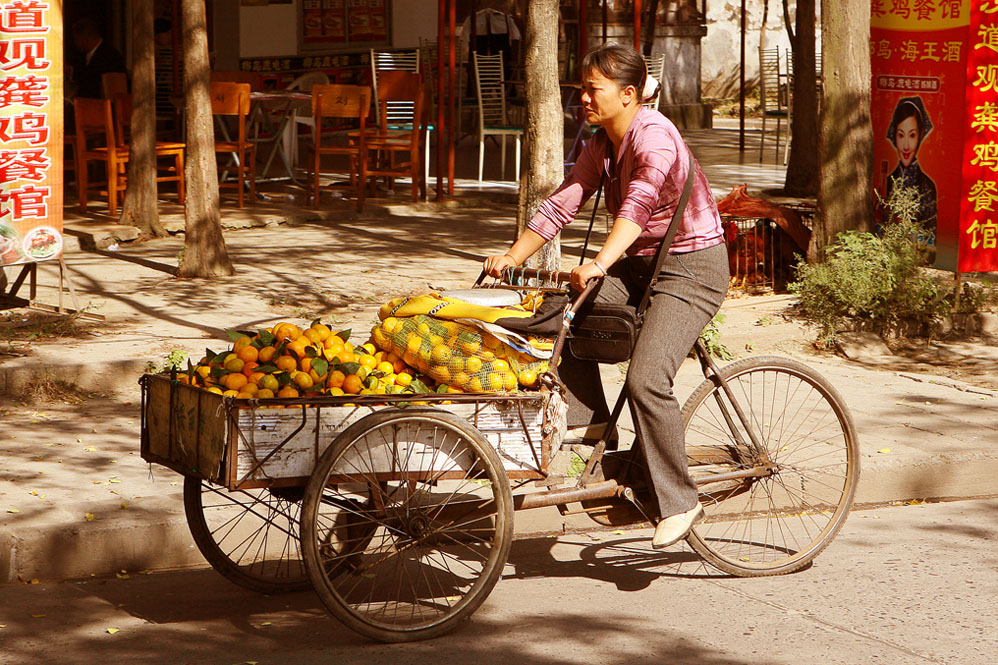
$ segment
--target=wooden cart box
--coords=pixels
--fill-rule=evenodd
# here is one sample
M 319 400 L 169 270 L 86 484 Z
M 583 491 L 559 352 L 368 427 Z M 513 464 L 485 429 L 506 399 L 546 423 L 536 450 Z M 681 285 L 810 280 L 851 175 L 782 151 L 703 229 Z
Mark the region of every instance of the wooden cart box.
M 375 402 L 385 397 L 320 397 L 304 401 L 304 407 L 279 409 L 255 406 L 250 400 L 236 400 L 170 380 L 166 375 L 145 375 L 142 379 L 142 458 L 186 474 L 233 488 L 304 484 L 321 454 L 346 427 L 372 412 L 389 407 Z M 564 437 L 566 406 L 559 394 L 547 392 L 458 398 L 454 395 L 421 395 L 402 398 L 399 402 L 424 401 L 467 419 L 493 445 L 511 479 L 538 478 L 545 476 L 552 451 Z

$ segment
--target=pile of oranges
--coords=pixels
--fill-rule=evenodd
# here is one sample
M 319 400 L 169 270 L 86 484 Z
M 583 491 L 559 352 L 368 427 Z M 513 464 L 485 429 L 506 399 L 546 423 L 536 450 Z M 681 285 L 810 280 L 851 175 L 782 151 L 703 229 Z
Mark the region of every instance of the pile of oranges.
M 349 341 L 350 331 L 333 332 L 331 328 L 317 320 L 305 329 L 287 321 L 256 332 L 227 331 L 233 343 L 229 350 L 217 354 L 210 351 L 196 364 L 177 374 L 178 380 L 218 394 L 244 399 L 292 398 L 320 395 L 366 395 L 414 393 L 508 392 L 537 386 L 539 376 L 548 366 L 506 346 L 496 337 L 450 321 L 440 321 L 427 316 L 396 318 L 388 317 L 373 328 L 370 340 L 356 347 Z
M 396 318 L 388 315 L 372 330 L 371 339 L 382 351 L 401 357 L 405 364 L 428 376 L 439 385 L 446 385 L 449 392 L 510 392 L 522 387 L 528 389 L 537 387 L 539 375 L 548 370 L 548 362 L 519 351 L 509 346 L 497 337 L 474 327 L 425 315 Z
M 316 395 L 364 395 L 430 391 L 423 380 L 396 355 L 379 350 L 370 342 L 355 347 L 349 340 L 350 331 L 334 332 L 326 325 L 316 320 L 310 327 L 302 329 L 291 323 L 283 322 L 252 335 L 228 330 L 233 343 L 230 350 L 216 354 L 210 352 L 197 363 L 177 375 L 180 381 L 204 388 L 211 392 L 244 399 L 291 398 Z

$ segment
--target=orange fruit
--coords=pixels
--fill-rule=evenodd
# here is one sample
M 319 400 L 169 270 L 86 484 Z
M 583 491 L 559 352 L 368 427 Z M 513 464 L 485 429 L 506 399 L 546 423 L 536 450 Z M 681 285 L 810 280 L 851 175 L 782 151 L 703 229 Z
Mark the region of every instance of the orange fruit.
M 517 376 L 512 371 L 508 371 L 503 374 L 503 389 L 509 392 L 517 390 Z
M 503 390 L 504 383 L 503 378 L 503 374 L 498 372 L 490 372 L 487 376 L 484 384 L 488 392 L 497 392 Z
M 406 351 L 414 354 L 418 352 L 422 344 L 422 339 L 417 335 L 411 332 L 406 341 Z
M 395 377 L 395 384 L 402 387 L 408 387 L 412 382 L 413 378 L 411 374 L 407 372 L 399 372 Z
M 392 363 L 387 361 L 382 361 L 376 366 L 376 370 L 384 374 L 388 375 L 394 373 L 394 367 Z
M 245 392 L 255 396 L 259 390 L 259 386 L 255 383 L 251 381 L 247 383 L 244 387 L 240 389 L 241 392 Z
M 361 378 L 354 374 L 346 376 L 343 383 L 342 388 L 346 393 L 353 394 L 359 394 L 363 386 Z
M 538 376 L 535 370 L 523 368 L 519 373 L 518 377 L 517 377 L 519 384 L 525 387 L 533 387 L 537 382 Z
M 330 328 L 324 324 L 316 323 L 311 326 L 312 330 L 316 331 L 319 337 L 319 341 L 324 341 L 334 334 L 332 333 Z
M 248 378 L 244 375 L 238 372 L 233 372 L 223 377 L 222 384 L 227 388 L 231 390 L 239 390 L 245 386 L 248 382 Z
M 222 395 L 223 393 L 222 389 L 217 387 L 218 386 L 214 386 L 207 388 L 208 392 L 209 392 L 217 394 Z
M 258 351 L 258 356 L 257 360 L 262 363 L 266 363 L 270 362 L 273 358 L 276 352 L 276 348 L 273 346 L 265 346 Z
M 292 376 L 294 382 L 303 390 L 307 390 L 313 387 L 315 382 L 310 374 L 304 371 L 302 371 Z
M 279 342 L 283 341 L 287 339 L 294 341 L 300 337 L 301 333 L 300 329 L 295 325 L 288 323 L 283 323 L 276 327 L 274 332 L 275 336 Z
M 467 391 L 477 393 L 484 392 L 482 382 L 479 377 L 475 376 L 470 379 L 467 385 Z
M 237 357 L 233 357 L 225 361 L 224 368 L 232 372 L 241 372 L 245 364 L 244 361 Z
M 254 394 L 243 391 L 239 391 L 236 395 L 237 399 L 252 399 L 254 396 Z
M 222 393 L 224 396 L 233 397 L 237 397 L 239 393 L 239 391 L 229 389 L 231 390 L 227 390 Z
M 300 359 L 299 364 L 301 371 L 305 372 L 309 372 L 311 369 L 312 358 L 305 356 Z
M 210 366 L 200 365 L 195 368 L 195 372 L 203 379 L 209 378 L 210 374 Z
M 373 369 L 377 366 L 377 361 L 374 356 L 369 354 L 364 354 L 366 355 L 361 356 L 358 362 L 364 367 L 366 367 L 369 369 Z
M 471 379 L 467 373 L 462 371 L 459 371 L 453 375 L 452 383 L 457 386 L 463 389 L 468 385 Z
M 242 373 L 249 377 L 255 372 L 255 368 L 259 367 L 259 363 L 255 361 L 249 361 L 244 364 L 242 371 Z
M 322 339 L 319 333 L 314 328 L 309 328 L 302 333 L 302 336 L 312 343 L 317 344 L 322 342 Z
M 329 394 L 335 396 L 341 396 L 346 394 L 341 387 L 333 387 L 329 389 Z
M 391 317 L 386 317 L 381 323 L 381 328 L 384 333 L 388 335 L 393 334 L 396 330 L 399 323 L 398 319 Z
M 279 389 L 279 381 L 275 376 L 271 375 L 264 375 L 258 383 L 261 389 L 266 389 L 271 391 L 275 391 Z
M 478 357 L 472 356 L 467 359 L 465 366 L 466 369 L 469 374 L 476 374 L 481 371 L 483 363 Z
M 257 393 L 256 396 L 257 399 L 270 399 L 275 397 L 275 393 L 272 390 L 264 388 L 260 388 Z
M 442 343 L 437 343 L 432 349 L 430 359 L 433 362 L 439 365 L 446 365 L 452 357 L 451 349 Z
M 250 382 L 259 385 L 264 378 L 268 376 L 266 373 L 255 371 L 248 375 Z
M 465 354 L 470 356 L 478 352 L 480 348 L 480 343 L 476 340 L 470 339 L 472 340 L 465 340 L 460 342 L 459 345 L 461 349 Z
M 243 348 L 248 345 L 251 345 L 252 341 L 250 337 L 246 336 L 242 336 L 235 341 L 233 345 L 233 352 L 237 353 Z
M 238 357 L 245 362 L 254 362 L 258 360 L 259 350 L 250 344 L 248 344 L 243 346 L 236 351 Z
M 297 360 L 291 356 L 283 355 L 278 357 L 275 363 L 278 368 L 279 369 L 286 372 L 297 369 Z
M 510 367 L 508 362 L 504 360 L 494 360 L 493 367 L 494 371 L 501 373 L 509 371 Z
M 446 366 L 432 366 L 429 373 L 432 378 L 441 384 L 448 384 L 451 380 L 451 376 L 449 371 Z
M 277 393 L 277 397 L 284 398 L 294 398 L 299 397 L 299 392 L 295 388 L 290 385 L 286 385 Z
M 343 340 L 339 336 L 334 334 L 326 338 L 323 342 L 323 346 L 328 349 L 333 349 L 337 351 L 337 352 L 344 349 L 344 344 Z
M 333 370 L 329 375 L 327 382 L 327 386 L 330 388 L 340 388 L 343 384 L 346 377 L 342 371 L 338 370 Z

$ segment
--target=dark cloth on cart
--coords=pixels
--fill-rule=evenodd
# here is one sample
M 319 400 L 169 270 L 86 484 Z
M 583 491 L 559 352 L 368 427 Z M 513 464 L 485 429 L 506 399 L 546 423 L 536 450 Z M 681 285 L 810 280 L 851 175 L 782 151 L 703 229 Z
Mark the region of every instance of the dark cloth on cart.
M 643 452 L 661 516 L 669 516 L 688 510 L 697 501 L 697 488 L 688 473 L 680 405 L 673 391 L 674 377 L 702 330 L 718 311 L 727 291 L 729 276 L 725 245 L 716 245 L 709 248 L 681 254 L 669 254 L 658 277 L 628 369 L 626 382 L 637 441 Z M 566 353 L 562 357 L 559 374 L 568 389 L 569 426 L 608 421 L 609 416 L 598 366 L 595 362 L 579 360 Z M 594 292 L 596 302 L 637 305 L 651 277 L 654 256 L 631 256 L 616 262 Z

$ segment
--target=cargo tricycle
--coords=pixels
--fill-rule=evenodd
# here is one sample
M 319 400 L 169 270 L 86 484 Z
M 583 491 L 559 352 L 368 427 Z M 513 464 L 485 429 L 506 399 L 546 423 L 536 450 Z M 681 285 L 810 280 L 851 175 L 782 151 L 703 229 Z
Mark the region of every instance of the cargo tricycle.
M 642 524 L 656 519 L 636 450 L 608 451 L 607 440 L 567 442 L 564 390 L 557 376 L 557 360 L 572 332 L 572 317 L 588 295 L 588 289 L 566 305 L 550 366 L 538 390 L 484 393 L 319 396 L 257 400 L 221 396 L 161 374 L 142 376 L 142 456 L 184 474 L 184 507 L 196 545 L 216 571 L 244 587 L 265 593 L 313 588 L 329 611 L 348 627 L 372 639 L 393 642 L 431 638 L 447 632 L 477 609 L 501 577 L 512 542 L 515 511 L 556 505 L 563 514 L 584 513 L 602 525 Z M 857 437 L 851 416 L 839 394 L 819 373 L 796 361 L 773 356 L 751 357 L 719 367 L 699 341 L 693 350 L 705 377 L 682 407 L 689 467 L 698 486 L 705 517 L 687 536 L 688 545 L 713 567 L 735 576 L 779 575 L 803 568 L 830 543 L 846 519 L 859 478 Z M 492 288 L 523 289 L 523 279 L 568 280 L 568 274 L 520 270 Z M 615 423 L 626 397 L 626 388 L 611 413 Z M 586 461 L 582 470 L 568 462 L 574 455 Z

